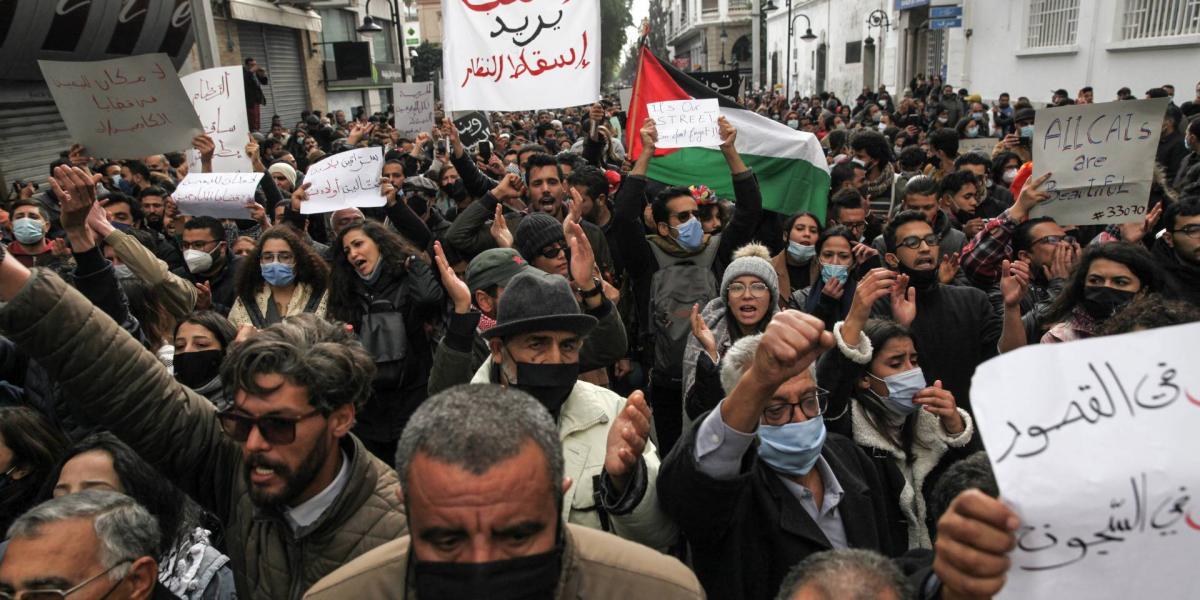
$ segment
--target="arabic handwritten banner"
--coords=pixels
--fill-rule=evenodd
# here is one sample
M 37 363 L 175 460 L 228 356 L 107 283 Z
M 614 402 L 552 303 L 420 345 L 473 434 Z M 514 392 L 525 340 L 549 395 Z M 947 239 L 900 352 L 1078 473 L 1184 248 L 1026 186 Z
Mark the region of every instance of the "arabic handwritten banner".
M 308 193 L 309 200 L 300 204 L 302 214 L 319 214 L 354 207 L 376 207 L 386 205 L 386 200 L 380 193 L 380 182 L 384 160 L 383 147 L 369 147 L 336 154 L 325 158 L 311 165 L 305 176 L 305 183 L 311 183 Z
M 204 129 L 168 56 L 160 53 L 91 62 L 54 61 L 38 60 L 39 65 L 59 111 L 73 138 L 85 146 L 92 155 L 115 159 L 140 159 L 153 154 L 183 150 L 191 146 L 191 140 Z
M 993 465 L 1002 496 L 1018 512 L 1022 522 L 1002 598 L 1028 600 L 1072 598 L 1183 598 L 1195 595 L 1194 564 L 1200 550 L 1200 471 L 1196 467 L 1200 444 L 1200 372 L 1195 369 L 1195 340 L 1200 338 L 1200 323 L 1068 343 L 1032 346 L 993 359 L 978 367 L 971 390 L 978 426 Z
M 251 172 L 253 168 L 250 159 L 244 153 L 249 128 L 245 106 L 244 85 L 241 66 L 210 68 L 182 77 L 181 81 L 203 126 L 205 132 L 212 138 L 215 145 L 213 160 L 213 171 L 220 173 L 238 173 Z M 201 168 L 199 153 L 195 151 L 188 152 L 189 172 L 199 172 Z
M 1144 220 L 1147 211 L 1155 158 L 1168 98 L 1068 106 L 1038 110 L 1032 147 L 1035 179 L 1048 172 L 1053 174 L 1043 187 L 1051 196 L 1031 212 L 1032 217 L 1051 216 L 1061 225 L 1083 225 L 1137 222 Z
M 393 83 L 393 106 L 395 121 L 395 126 L 401 136 L 413 140 L 419 133 L 432 131 L 434 124 L 434 90 L 432 82 L 421 82 L 417 83 Z
M 721 144 L 718 121 L 720 114 L 719 101 L 715 99 L 703 99 L 701 100 L 684 100 L 649 103 L 647 107 L 649 116 L 654 119 L 658 133 L 658 148 L 715 147 Z
M 178 205 L 181 213 L 190 216 L 208 216 L 225 219 L 249 219 L 251 214 L 246 204 L 254 200 L 255 191 L 264 174 L 258 173 L 202 173 L 192 170 L 179 184 L 172 196 Z
M 490 122 L 486 114 L 478 111 L 473 111 L 465 113 L 456 114 L 453 123 L 458 130 L 461 143 L 468 147 L 474 146 L 480 142 L 490 140 Z
M 738 70 L 729 70 L 727 71 L 720 71 L 698 72 L 689 73 L 690 76 L 696 79 L 711 89 L 721 94 L 736 98 L 740 95 L 741 85 L 741 78 Z
M 448 110 L 486 110 L 505 111 L 541 109 L 590 104 L 600 96 L 600 3 L 593 0 L 571 2 L 519 0 L 442 0 L 445 39 L 455 41 L 443 47 L 443 68 L 447 81 L 444 100 Z

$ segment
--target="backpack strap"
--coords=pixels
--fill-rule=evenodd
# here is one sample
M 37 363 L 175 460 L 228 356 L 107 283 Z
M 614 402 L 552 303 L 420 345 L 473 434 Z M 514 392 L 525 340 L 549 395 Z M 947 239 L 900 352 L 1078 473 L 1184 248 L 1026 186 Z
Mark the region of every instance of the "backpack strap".
M 303 310 L 306 313 L 314 313 L 319 306 L 321 299 L 324 294 L 323 290 L 321 294 L 317 294 L 315 288 L 310 291 L 310 297 Z
M 255 298 L 242 297 L 241 299 L 253 326 L 257 329 L 264 329 L 266 320 L 259 307 Z
M 660 270 L 683 263 L 693 264 L 704 267 L 710 267 L 715 261 L 718 248 L 720 244 L 721 234 L 717 234 L 710 237 L 709 242 L 700 253 L 685 257 L 678 257 L 668 254 L 653 242 L 648 242 Z

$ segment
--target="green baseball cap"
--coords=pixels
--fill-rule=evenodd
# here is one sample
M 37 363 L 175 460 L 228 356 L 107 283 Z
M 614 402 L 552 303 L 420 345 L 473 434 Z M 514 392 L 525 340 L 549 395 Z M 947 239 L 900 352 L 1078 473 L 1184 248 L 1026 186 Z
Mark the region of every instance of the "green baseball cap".
M 508 248 L 493 248 L 485 251 L 476 256 L 469 264 L 466 274 L 467 283 L 472 295 L 478 290 L 494 286 L 506 287 L 512 277 L 531 268 L 524 258 L 515 250 Z

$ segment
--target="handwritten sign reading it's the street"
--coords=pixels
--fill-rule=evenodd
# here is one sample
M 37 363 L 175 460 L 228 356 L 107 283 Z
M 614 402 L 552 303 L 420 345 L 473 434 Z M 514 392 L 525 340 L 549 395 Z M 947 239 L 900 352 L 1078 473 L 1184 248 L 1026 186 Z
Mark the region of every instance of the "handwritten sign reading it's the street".
M 192 138 L 201 133 L 203 127 L 168 57 L 162 53 L 91 62 L 37 61 L 59 111 L 73 138 L 85 146 L 91 155 L 117 159 L 140 159 L 153 154 L 183 150 L 190 147 Z
M 183 179 L 172 195 L 179 207 L 181 213 L 190 216 L 209 216 L 217 218 L 240 219 L 249 219 L 251 214 L 246 205 L 254 199 L 256 189 L 264 174 L 259 173 L 202 173 L 193 170 Z
M 1051 196 L 1030 213 L 1034 217 L 1051 216 L 1061 225 L 1083 225 L 1137 222 L 1144 220 L 1147 211 L 1155 157 L 1168 98 L 1070 106 L 1038 110 L 1032 144 L 1034 170 L 1032 180 L 1048 172 L 1053 174 L 1043 187 Z
M 658 135 L 658 148 L 709 147 L 720 146 L 720 141 L 718 120 L 720 115 L 719 101 L 714 99 L 667 101 L 647 104 L 648 115 L 655 120 Z
M 243 153 L 249 131 L 245 102 L 242 68 L 234 66 L 213 68 L 197 72 L 180 78 L 206 133 L 212 138 L 215 146 L 212 171 L 220 173 L 251 172 L 253 168 L 249 157 Z M 201 168 L 198 152 L 188 152 L 189 172 L 199 172 Z
M 386 200 L 380 193 L 380 183 L 384 161 L 382 147 L 369 147 L 336 154 L 325 158 L 310 166 L 305 178 L 305 183 L 312 183 L 307 192 L 309 199 L 301 204 L 301 214 L 313 214 L 324 213 L 352 207 L 376 207 L 386 205 Z
M 979 367 L 972 381 L 971 393 L 979 430 L 994 468 L 1001 495 L 1017 512 L 1022 522 L 1002 598 L 1027 600 L 1060 599 L 1190 598 L 1195 596 L 1194 563 L 1200 552 L 1200 465 L 1200 370 L 1196 370 L 1195 340 L 1200 339 L 1200 323 L 1061 344 L 1032 346 L 992 359 Z
M 414 139 L 419 133 L 432 131 L 434 124 L 434 94 L 432 82 L 421 82 L 417 83 L 393 83 L 393 105 L 395 121 L 395 126 L 400 135 L 409 139 Z
M 495 110 L 499 111 L 528 110 L 590 104 L 600 97 L 600 3 L 593 0 L 568 2 L 497 0 L 442 0 L 444 38 L 454 42 L 443 47 L 443 70 L 446 80 L 444 99 L 448 110 Z

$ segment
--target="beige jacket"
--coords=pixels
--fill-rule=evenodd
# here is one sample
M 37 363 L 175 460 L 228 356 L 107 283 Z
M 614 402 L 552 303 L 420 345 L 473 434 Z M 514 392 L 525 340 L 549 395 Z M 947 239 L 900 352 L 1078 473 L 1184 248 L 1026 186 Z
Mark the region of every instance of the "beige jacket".
M 169 266 L 132 236 L 119 230 L 115 230 L 104 238 L 104 242 L 113 247 L 115 255 L 140 279 L 150 287 L 169 314 L 176 320 L 182 319 L 194 311 L 197 298 L 196 288 L 191 282 L 170 272 Z
M 682 600 L 703 599 L 705 595 L 694 574 L 676 559 L 612 535 L 577 525 L 567 525 L 562 568 L 555 599 L 636 600 Z M 403 598 L 418 600 L 413 583 L 408 578 L 410 539 L 406 537 L 381 546 L 326 576 L 307 592 L 305 598 L 315 600 L 383 600 Z
M 285 318 L 301 314 L 311 298 L 312 288 L 308 284 L 298 283 L 296 287 L 286 309 L 286 313 L 280 316 Z M 245 324 L 253 324 L 242 299 L 238 297 L 234 302 L 228 318 L 235 328 Z M 267 285 L 263 285 L 262 289 L 255 294 L 255 301 L 258 306 L 259 314 L 266 315 L 271 297 L 271 288 Z M 321 318 L 325 318 L 328 295 L 328 291 L 324 291 L 316 310 L 312 313 Z
M 563 516 L 564 521 L 596 529 L 603 529 L 593 495 L 593 477 L 602 473 L 606 456 L 608 432 L 612 422 L 624 407 L 626 400 L 612 391 L 578 380 L 559 415 L 560 438 L 564 454 L 564 474 L 574 482 L 564 495 Z M 623 538 L 661 550 L 671 547 L 677 536 L 677 527 L 659 506 L 656 485 L 660 464 L 654 444 L 647 440 L 643 455 L 648 478 L 646 491 L 640 503 L 628 514 L 611 517 L 613 532 Z M 477 371 L 471 383 L 491 383 L 492 360 L 490 356 Z

